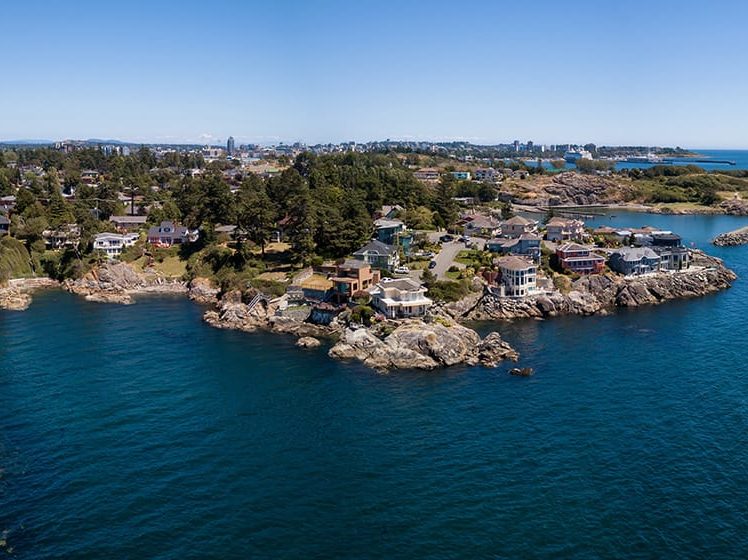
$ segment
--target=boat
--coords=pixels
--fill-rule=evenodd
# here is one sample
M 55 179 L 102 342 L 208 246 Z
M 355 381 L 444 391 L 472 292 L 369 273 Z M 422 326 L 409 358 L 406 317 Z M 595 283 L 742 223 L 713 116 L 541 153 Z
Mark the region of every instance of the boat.
M 582 149 L 571 149 L 566 151 L 564 155 L 564 160 L 568 163 L 574 163 L 580 159 L 593 159 L 592 155 L 589 151 Z
M 624 160 L 628 163 L 636 163 L 655 164 L 659 164 L 664 163 L 663 159 L 656 156 L 652 153 L 648 153 L 647 155 L 631 156 Z

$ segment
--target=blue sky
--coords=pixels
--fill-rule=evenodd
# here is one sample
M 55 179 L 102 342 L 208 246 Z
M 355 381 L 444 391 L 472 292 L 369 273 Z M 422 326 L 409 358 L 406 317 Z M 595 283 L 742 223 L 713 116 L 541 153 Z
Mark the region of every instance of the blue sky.
M 0 20 L 0 49 L 3 61 L 0 86 L 0 139 L 116 138 L 138 142 L 223 142 L 231 134 L 240 142 L 309 142 L 384 139 L 464 139 L 478 143 L 531 139 L 538 143 L 578 142 L 748 148 L 748 64 L 744 55 L 748 50 L 748 3 L 735 1 L 484 1 L 348 0 L 182 1 L 74 2 L 25 0 L 5 3 Z

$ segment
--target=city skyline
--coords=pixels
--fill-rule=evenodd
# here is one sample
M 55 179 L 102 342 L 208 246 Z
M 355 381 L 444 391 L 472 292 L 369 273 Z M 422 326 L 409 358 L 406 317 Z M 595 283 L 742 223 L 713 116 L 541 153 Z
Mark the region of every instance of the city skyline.
M 522 6 L 476 1 L 458 5 L 440 1 L 424 6 L 325 1 L 312 5 L 289 1 L 280 4 L 218 2 L 209 8 L 196 2 L 116 5 L 82 2 L 65 6 L 36 2 L 10 4 L 0 25 L 0 45 L 7 54 L 5 74 L 14 78 L 4 91 L 0 110 L 1 140 L 110 138 L 133 143 L 224 144 L 232 134 L 238 144 L 367 142 L 379 140 L 452 141 L 491 144 L 531 139 L 538 144 L 594 143 L 602 145 L 682 146 L 689 148 L 748 148 L 742 133 L 748 124 L 741 102 L 748 90 L 748 79 L 740 73 L 740 54 L 748 44 L 740 26 L 748 7 L 732 1 L 708 8 L 696 2 L 633 3 L 609 6 L 579 1 L 558 5 L 548 1 Z

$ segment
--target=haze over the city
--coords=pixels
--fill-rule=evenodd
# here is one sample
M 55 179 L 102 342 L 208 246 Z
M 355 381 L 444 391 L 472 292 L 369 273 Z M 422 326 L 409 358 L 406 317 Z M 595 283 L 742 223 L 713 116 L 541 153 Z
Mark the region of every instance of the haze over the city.
M 748 5 L 737 1 L 709 2 L 694 1 L 603 3 L 587 1 L 514 3 L 473 2 L 329 2 L 183 2 L 178 8 L 162 2 L 16 2 L 5 4 L 0 22 L 0 47 L 4 55 L 0 139 L 114 138 L 134 142 L 173 143 L 223 143 L 230 134 L 243 143 L 367 141 L 376 139 L 463 140 L 481 144 L 532 138 L 536 143 L 585 142 L 725 148 L 747 148 L 748 115 L 742 106 L 748 92 L 748 77 L 741 70 L 748 42 L 744 29 Z

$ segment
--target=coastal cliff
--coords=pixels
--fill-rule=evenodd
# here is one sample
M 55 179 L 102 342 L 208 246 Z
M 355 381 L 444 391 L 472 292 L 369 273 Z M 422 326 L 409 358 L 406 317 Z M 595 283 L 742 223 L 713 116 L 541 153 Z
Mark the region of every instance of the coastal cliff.
M 659 304 L 669 300 L 704 296 L 730 287 L 737 276 L 725 266 L 721 260 L 707 255 L 700 251 L 693 251 L 693 267 L 683 271 L 662 273 L 633 277 L 624 277 L 608 274 L 583 277 L 574 282 L 569 293 L 556 292 L 525 298 L 512 299 L 496 297 L 488 291 L 464 306 L 446 306 L 443 310 L 459 320 L 508 320 L 518 318 L 538 318 L 565 315 L 581 315 L 606 314 L 617 308 Z

